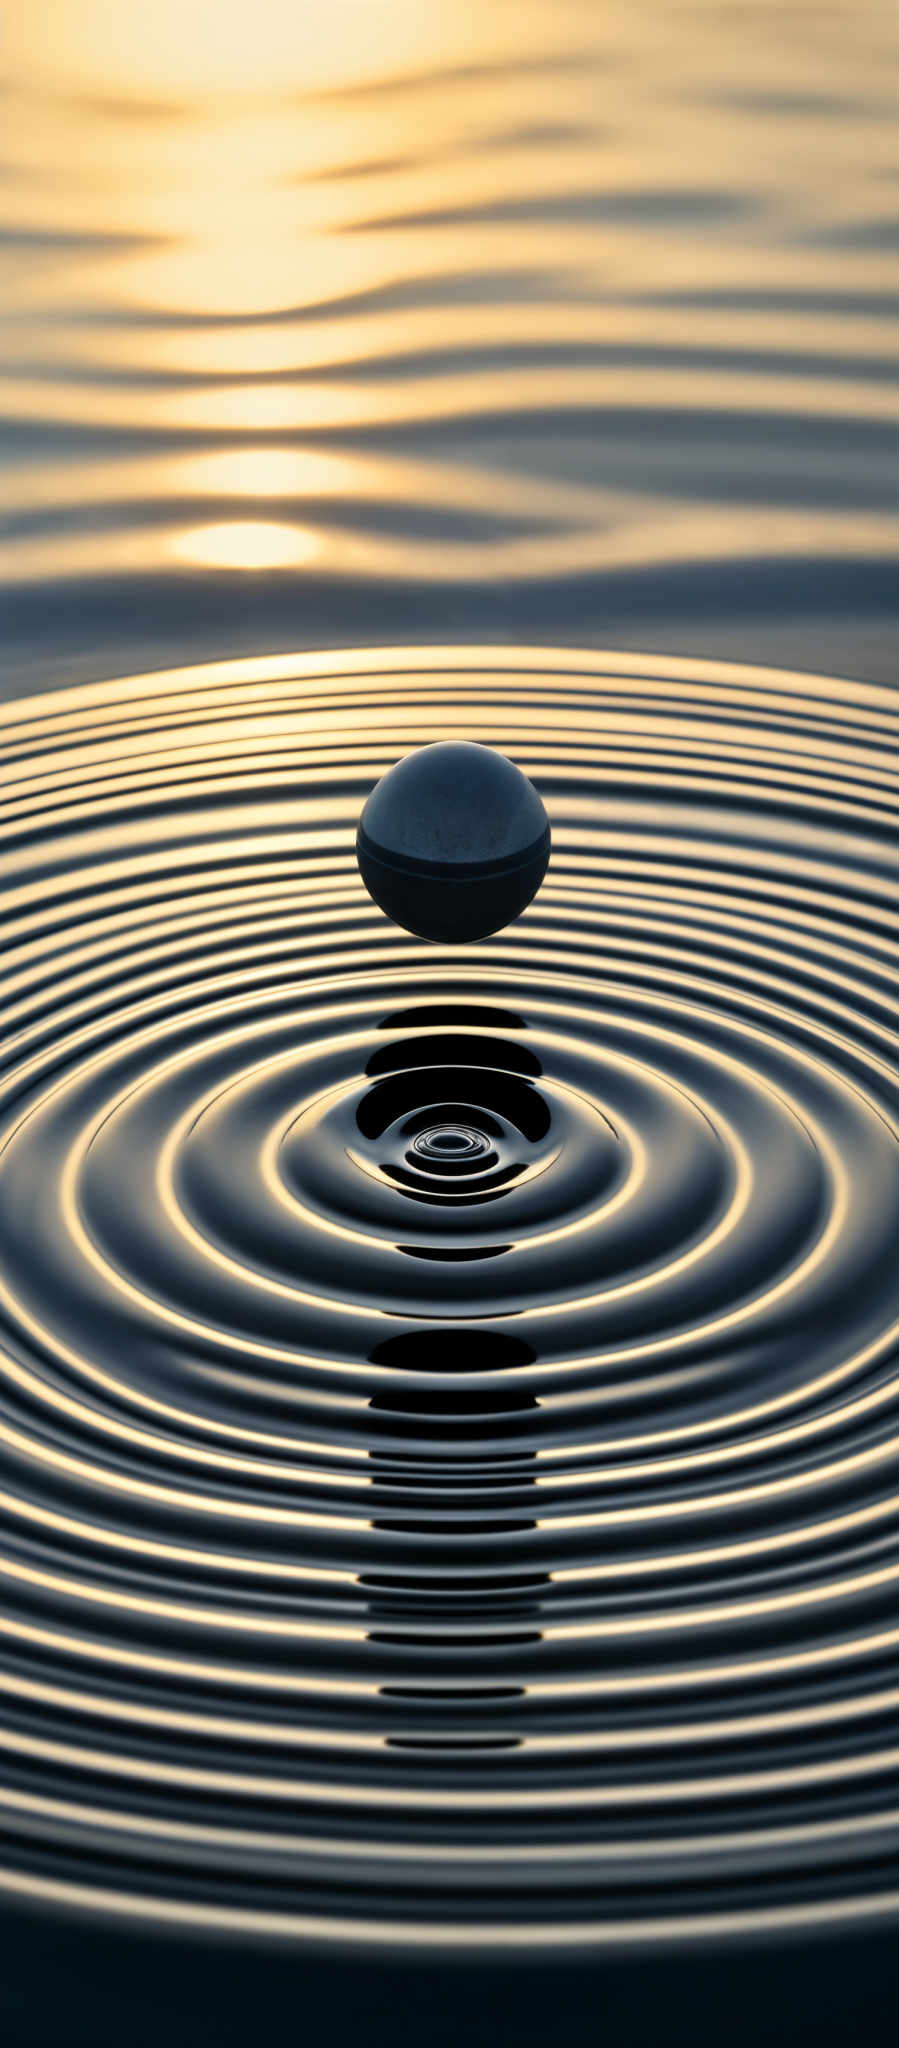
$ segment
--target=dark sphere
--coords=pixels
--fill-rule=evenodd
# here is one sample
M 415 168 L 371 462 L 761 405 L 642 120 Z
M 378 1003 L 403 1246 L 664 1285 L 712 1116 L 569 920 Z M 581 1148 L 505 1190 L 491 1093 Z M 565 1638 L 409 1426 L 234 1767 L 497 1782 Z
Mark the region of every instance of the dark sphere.
M 550 827 L 541 797 L 520 769 L 502 755 L 477 743 L 453 741 L 426 746 L 406 756 L 381 778 L 365 803 L 357 833 L 357 858 L 364 883 L 375 902 L 395 922 L 421 938 L 459 943 L 491 935 L 518 916 L 532 900 L 545 875 L 550 853 Z

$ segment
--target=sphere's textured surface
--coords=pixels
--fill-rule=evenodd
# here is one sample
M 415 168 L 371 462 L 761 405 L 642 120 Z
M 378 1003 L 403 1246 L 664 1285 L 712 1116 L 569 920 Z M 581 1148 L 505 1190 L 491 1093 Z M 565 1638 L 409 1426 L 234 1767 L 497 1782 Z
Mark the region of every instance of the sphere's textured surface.
M 464 943 L 494 933 L 520 915 L 535 895 L 545 875 L 550 853 L 550 827 L 542 800 L 523 772 L 500 753 L 477 743 L 457 741 L 428 745 L 403 758 L 381 778 L 366 802 L 357 833 L 357 854 L 361 875 L 372 898 L 395 923 L 422 938 Z

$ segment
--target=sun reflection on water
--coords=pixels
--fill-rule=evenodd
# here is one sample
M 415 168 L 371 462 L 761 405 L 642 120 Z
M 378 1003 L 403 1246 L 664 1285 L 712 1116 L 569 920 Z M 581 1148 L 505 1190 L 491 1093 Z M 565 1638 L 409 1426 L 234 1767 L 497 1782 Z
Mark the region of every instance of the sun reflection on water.
M 899 25 L 873 0 L 851 9 L 851 35 L 794 0 L 756 24 L 752 7 L 554 0 L 431 8 L 398 0 L 159 4 L 12 0 L 5 12 L 0 250 L 5 315 L 0 378 L 10 516 L 2 533 L 25 640 L 53 639 L 62 611 L 39 593 L 65 586 L 66 629 L 95 673 L 108 620 L 127 621 L 132 668 L 166 635 L 166 657 L 344 640 L 419 637 L 574 638 L 857 669 L 861 619 L 894 673 L 899 513 L 895 443 L 899 310 L 895 282 Z M 246 570 L 284 568 L 276 603 L 251 596 Z M 845 645 L 835 648 L 829 615 L 840 608 Z
M 172 553 L 180 560 L 216 568 L 249 571 L 296 567 L 314 558 L 320 549 L 316 536 L 298 526 L 261 520 L 215 522 L 186 530 L 175 535 L 172 542 Z

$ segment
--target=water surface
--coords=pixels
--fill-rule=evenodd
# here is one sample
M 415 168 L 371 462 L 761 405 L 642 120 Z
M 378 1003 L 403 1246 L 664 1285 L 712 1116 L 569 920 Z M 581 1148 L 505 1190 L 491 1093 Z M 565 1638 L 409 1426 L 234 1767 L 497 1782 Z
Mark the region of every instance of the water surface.
M 256 2033 L 415 2048 L 423 2039 L 614 2044 L 891 2041 L 896 1983 L 896 1446 L 899 1184 L 896 873 L 899 284 L 899 27 L 894 9 L 660 5 L 286 7 L 129 7 L 23 2 L 7 10 L 0 183 L 4 720 L 0 819 L 4 922 L 0 1064 L 0 1934 L 0 2017 L 13 2043 L 244 2042 Z M 406 749 L 452 731 L 503 748 L 535 777 L 553 820 L 553 863 L 536 905 L 510 931 L 462 953 L 411 941 L 374 911 L 353 863 L 354 825 L 372 781 Z
M 7 10 L 0 203 L 6 688 L 143 669 L 183 658 L 363 641 L 579 641 L 781 662 L 895 681 L 899 512 L 899 19 L 889 6 L 608 5 L 377 6 L 262 7 L 253 23 L 226 6 L 123 8 L 14 2 Z
M 897 711 L 891 690 L 748 669 L 581 656 L 425 649 L 207 666 L 17 702 L 4 735 L 5 1023 L 0 1087 L 3 1500 L 4 1894 L 14 1907 L 126 1932 L 290 1944 L 292 1955 L 492 1963 L 519 2014 L 515 1959 L 610 1968 L 692 1956 L 695 1985 L 728 1951 L 800 1936 L 818 1949 L 791 1982 L 821 2033 L 817 1969 L 831 1948 L 894 1931 L 899 1902 L 895 1795 L 899 1052 L 895 1028 Z M 366 897 L 352 853 L 360 800 L 383 767 L 442 728 L 451 702 L 457 731 L 492 745 L 503 737 L 543 791 L 553 824 L 553 865 L 535 906 L 507 932 L 461 952 L 400 934 Z M 86 2002 L 105 2040 L 109 2007 L 95 1974 Z M 650 2039 L 678 2039 L 659 2007 Z M 594 2038 L 560 2017 L 554 2039 Z

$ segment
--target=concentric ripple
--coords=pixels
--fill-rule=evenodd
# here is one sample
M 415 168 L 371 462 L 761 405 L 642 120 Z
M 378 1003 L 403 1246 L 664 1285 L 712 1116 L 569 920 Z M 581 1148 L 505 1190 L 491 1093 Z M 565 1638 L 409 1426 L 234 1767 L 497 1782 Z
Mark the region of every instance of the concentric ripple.
M 899 1908 L 896 1772 L 899 1387 L 899 1036 L 896 1031 L 899 712 L 889 692 L 848 683 L 635 657 L 433 649 L 229 663 L 14 704 L 2 741 L 3 1010 L 0 1074 L 0 1747 L 0 1888 L 98 1911 L 342 1942 L 608 1947 L 887 1919 Z M 391 928 L 366 897 L 352 857 L 355 820 L 372 781 L 404 751 L 449 732 L 503 747 L 537 781 L 553 820 L 553 866 L 536 905 L 503 935 L 466 949 L 433 948 Z

